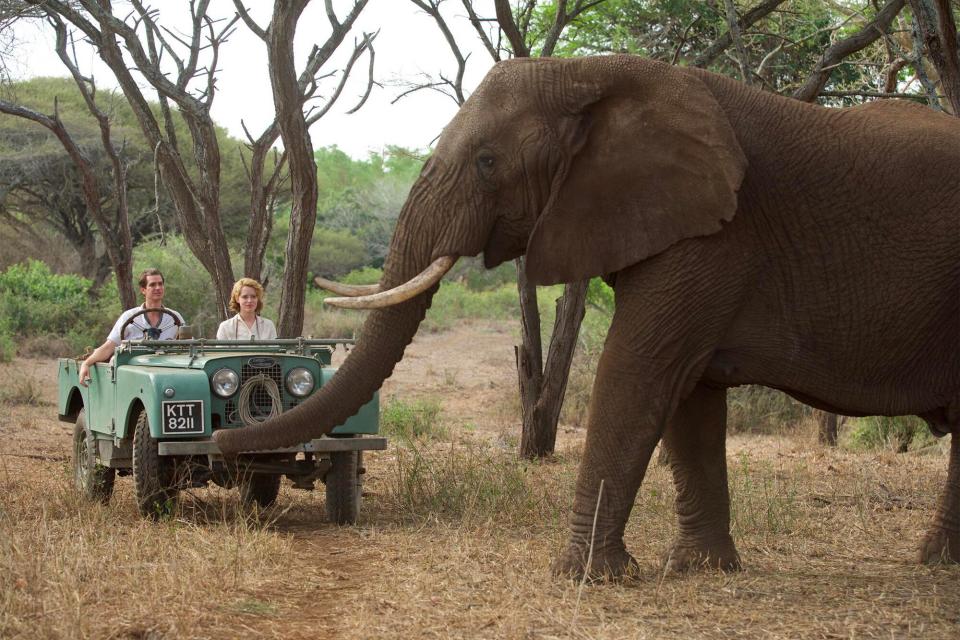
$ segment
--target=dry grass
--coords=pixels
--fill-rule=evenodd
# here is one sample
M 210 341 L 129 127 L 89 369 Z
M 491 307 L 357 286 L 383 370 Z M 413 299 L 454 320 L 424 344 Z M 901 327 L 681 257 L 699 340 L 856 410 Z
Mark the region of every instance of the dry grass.
M 907 454 L 829 450 L 816 445 L 810 428 L 781 436 L 739 435 L 730 438 L 728 454 L 736 540 L 746 568 L 738 574 L 661 575 L 659 562 L 675 532 L 672 483 L 667 468 L 651 465 L 625 536 L 642 569 L 636 580 L 585 587 L 578 603 L 578 584 L 551 578 L 548 563 L 562 548 L 584 432 L 563 430 L 555 460 L 525 465 L 496 433 L 513 429 L 475 407 L 465 414 L 478 426 L 475 432 L 451 429 L 453 442 L 430 440 L 367 455 L 364 511 L 359 526 L 340 528 L 323 522 L 323 490 L 307 494 L 284 486 L 276 508 L 255 516 L 236 511 L 236 493 L 212 489 L 191 491 L 175 518 L 155 524 L 137 516 L 130 478 L 119 478 L 113 501 L 106 507 L 86 504 L 72 490 L 68 467 L 69 425 L 57 422 L 53 406 L 7 408 L 0 417 L 0 638 L 421 638 L 902 638 L 956 638 L 960 632 L 960 567 L 926 567 L 914 563 L 914 552 L 945 479 L 945 444 Z M 398 369 L 391 392 L 403 393 L 408 372 Z M 436 385 L 451 384 L 440 366 Z M 459 373 L 459 385 L 472 385 L 470 374 Z M 41 376 L 50 366 L 29 362 Z M 12 370 L 0 368 L 0 385 Z

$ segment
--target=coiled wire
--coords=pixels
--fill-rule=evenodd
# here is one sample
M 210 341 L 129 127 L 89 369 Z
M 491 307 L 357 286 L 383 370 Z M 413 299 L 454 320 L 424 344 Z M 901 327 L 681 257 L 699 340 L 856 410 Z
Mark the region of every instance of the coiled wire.
M 237 401 L 239 418 L 245 426 L 259 423 L 278 416 L 282 410 L 282 398 L 276 382 L 268 376 L 261 373 L 250 378 L 241 386 Z M 266 415 L 254 416 L 251 411 L 251 404 L 250 398 L 257 386 L 262 386 L 270 398 L 271 403 L 270 412 Z

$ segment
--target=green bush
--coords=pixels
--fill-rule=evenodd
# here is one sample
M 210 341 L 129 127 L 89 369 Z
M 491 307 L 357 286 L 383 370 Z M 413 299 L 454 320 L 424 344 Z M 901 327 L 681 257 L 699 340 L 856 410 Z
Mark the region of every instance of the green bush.
M 366 249 L 362 240 L 348 231 L 340 229 L 327 229 L 318 226 L 314 232 L 313 238 L 311 242 L 309 266 L 310 272 L 330 278 L 338 278 L 364 264 L 368 258 Z
M 8 362 L 12 361 L 16 354 L 16 342 L 14 336 L 10 333 L 8 328 L 0 323 L 0 362 Z
M 164 244 L 154 241 L 140 244 L 134 250 L 134 279 L 144 270 L 153 267 L 158 268 L 164 274 L 165 288 L 164 305 L 176 310 L 183 316 L 186 323 L 192 326 L 194 335 L 198 337 L 211 337 L 215 335 L 219 322 L 215 291 L 208 273 L 180 236 L 168 235 Z M 139 285 L 134 283 L 135 290 L 139 297 Z M 242 264 L 238 257 L 232 262 Z
M 380 423 L 382 432 L 409 445 L 418 440 L 443 440 L 449 437 L 448 429 L 440 422 L 440 404 L 435 400 L 416 400 L 409 402 L 394 399 L 390 401 L 381 410 Z
M 895 417 L 879 416 L 868 416 L 855 419 L 852 426 L 843 439 L 845 445 L 854 449 L 884 449 L 905 452 L 911 448 L 915 449 L 932 444 L 935 440 L 924 421 L 916 416 L 899 416 Z
M 0 308 L 0 337 L 0 349 L 3 353 L 2 357 L 11 357 L 17 340 L 47 336 L 66 337 L 73 351 L 82 343 L 98 344 L 102 342 L 115 316 L 108 311 L 109 305 L 89 295 L 90 280 L 73 274 L 53 274 L 45 263 L 32 260 L 25 263 L 13 265 L 0 274 L 0 298 L 5 302 Z
M 375 284 L 379 282 L 382 276 L 382 269 L 371 267 L 364 267 L 348 272 L 340 281 L 345 284 L 356 285 Z

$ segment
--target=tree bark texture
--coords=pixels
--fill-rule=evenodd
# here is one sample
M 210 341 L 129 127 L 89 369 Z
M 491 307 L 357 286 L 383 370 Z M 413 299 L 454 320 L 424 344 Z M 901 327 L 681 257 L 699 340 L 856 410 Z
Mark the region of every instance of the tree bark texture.
M 813 102 L 828 83 L 834 68 L 850 55 L 865 48 L 877 40 L 889 30 L 891 22 L 902 9 L 906 0 L 889 0 L 878 13 L 874 20 L 864 26 L 861 30 L 850 36 L 831 45 L 823 54 L 805 83 L 794 93 L 793 97 L 804 102 Z
M 547 456 L 554 452 L 560 412 L 563 404 L 571 365 L 579 331 L 585 312 L 585 298 L 588 280 L 567 284 L 563 296 L 557 300 L 556 317 L 553 334 L 542 374 L 535 366 L 534 358 L 518 357 L 523 413 L 523 423 L 520 450 L 520 457 L 531 459 Z M 522 347 L 517 354 L 527 354 Z M 540 355 L 534 350 L 533 357 Z
M 269 70 L 278 124 L 289 164 L 290 182 L 292 195 L 289 233 L 287 239 L 277 330 L 280 337 L 291 337 L 301 335 L 303 327 L 303 300 L 305 293 L 309 253 L 316 219 L 317 189 L 314 153 L 302 107 L 294 59 L 293 44 L 297 22 L 308 0 L 295 0 L 291 2 L 277 2 L 268 32 L 268 48 Z
M 837 414 L 819 410 L 815 411 L 818 427 L 818 441 L 822 444 L 830 446 L 836 446 L 838 434 L 839 418 Z
M 200 45 L 196 30 L 191 59 L 178 78 L 172 79 L 160 70 L 158 53 L 151 44 L 149 55 L 143 48 L 135 29 L 112 14 L 111 3 L 85 1 L 81 3 L 90 16 L 78 10 L 76 5 L 58 0 L 45 0 L 41 6 L 52 16 L 58 16 L 82 31 L 95 47 L 100 58 L 111 70 L 136 117 L 145 138 L 156 151 L 160 177 L 172 201 L 186 243 L 211 277 L 217 297 L 218 311 L 222 319 L 226 317 L 233 276 L 229 253 L 219 214 L 219 148 L 208 108 L 214 90 L 209 86 L 206 100 L 197 99 L 185 87 L 196 72 L 196 56 Z M 184 164 L 175 140 L 166 138 L 124 56 L 121 41 L 137 69 L 158 92 L 162 102 L 169 98 L 176 102 L 190 130 L 199 180 L 194 181 Z M 145 24 L 152 16 L 139 13 Z
M 926 56 L 936 70 L 939 77 L 941 91 L 945 96 L 953 115 L 960 116 L 960 54 L 958 54 L 958 38 L 956 22 L 949 0 L 909 0 L 909 2 L 924 50 L 916 53 Z
M 91 163 L 70 135 L 57 115 L 48 116 L 23 107 L 0 100 L 0 112 L 30 120 L 43 126 L 56 136 L 71 159 L 79 175 L 82 195 L 88 212 L 100 228 L 109 258 L 116 272 L 121 304 L 128 308 L 136 305 L 136 300 L 132 286 L 132 244 L 129 227 L 125 213 L 116 224 L 107 218 L 101 205 L 101 189 L 96 173 Z M 126 183 L 121 171 L 121 175 L 115 177 L 122 192 L 117 194 L 118 201 L 125 206 L 125 195 Z M 88 266 L 95 269 L 95 261 Z M 85 248 L 80 245 L 81 255 Z M 89 259 L 82 255 L 83 260 Z

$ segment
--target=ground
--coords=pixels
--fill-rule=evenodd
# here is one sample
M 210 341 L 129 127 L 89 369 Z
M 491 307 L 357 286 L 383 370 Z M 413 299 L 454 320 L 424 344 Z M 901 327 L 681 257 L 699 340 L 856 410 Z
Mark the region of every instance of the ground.
M 70 425 L 56 421 L 54 361 L 20 359 L 0 367 L 0 387 L 8 401 L 0 406 L 0 638 L 315 638 L 626 638 L 751 637 L 778 638 L 960 638 L 960 568 L 916 565 L 915 552 L 947 473 L 944 446 L 899 455 L 888 451 L 854 452 L 820 447 L 807 429 L 775 435 L 737 435 L 728 442 L 734 533 L 746 570 L 735 574 L 662 575 L 659 562 L 675 530 L 669 472 L 656 466 L 649 471 L 627 530 L 627 544 L 643 569 L 628 582 L 585 586 L 551 577 L 547 567 L 565 541 L 565 521 L 585 432 L 573 424 L 562 426 L 555 459 L 532 466 L 515 461 L 518 432 L 513 328 L 493 324 L 469 324 L 447 332 L 418 336 L 382 392 L 382 401 L 424 399 L 440 403 L 445 436 L 411 445 L 393 438 L 389 450 L 368 455 L 363 515 L 358 526 L 340 528 L 323 522 L 323 490 L 307 493 L 284 486 L 277 507 L 262 515 L 239 512 L 234 492 L 203 489 L 188 493 L 176 518 L 155 524 L 137 516 L 130 478 L 120 478 L 110 506 L 88 505 L 73 492 L 69 469 Z

